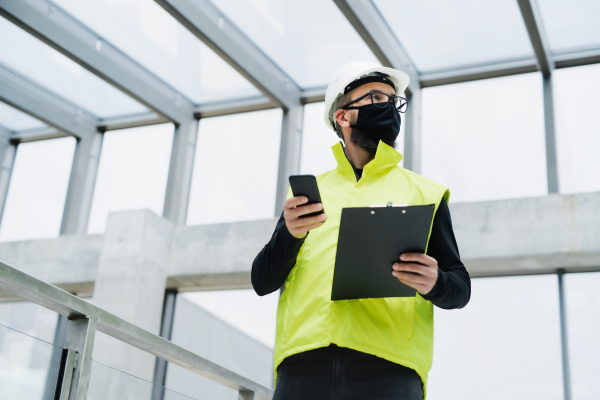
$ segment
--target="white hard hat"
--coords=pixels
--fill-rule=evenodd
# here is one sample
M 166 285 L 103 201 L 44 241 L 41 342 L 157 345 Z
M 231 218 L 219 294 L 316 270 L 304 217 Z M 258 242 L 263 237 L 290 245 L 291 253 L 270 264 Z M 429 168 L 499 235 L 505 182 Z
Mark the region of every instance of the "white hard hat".
M 335 131 L 334 122 L 335 106 L 339 96 L 343 95 L 349 84 L 357 80 L 374 73 L 379 73 L 387 75 L 394 85 L 397 95 L 403 93 L 407 87 L 410 79 L 406 73 L 395 69 L 384 67 L 368 60 L 349 63 L 340 68 L 336 73 L 333 79 L 328 86 L 325 97 L 325 107 L 324 118 L 326 126 Z

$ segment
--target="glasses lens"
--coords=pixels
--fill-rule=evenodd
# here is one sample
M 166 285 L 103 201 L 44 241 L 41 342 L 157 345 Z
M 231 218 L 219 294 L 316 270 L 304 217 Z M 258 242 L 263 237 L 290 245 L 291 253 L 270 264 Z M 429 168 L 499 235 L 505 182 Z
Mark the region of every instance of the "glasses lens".
M 402 113 L 406 112 L 407 108 L 407 102 L 405 99 L 401 98 L 395 98 L 394 102 L 397 110 Z
M 388 95 L 381 93 L 371 93 L 371 97 L 373 105 L 380 108 L 385 108 L 389 102 L 390 99 L 389 99 Z

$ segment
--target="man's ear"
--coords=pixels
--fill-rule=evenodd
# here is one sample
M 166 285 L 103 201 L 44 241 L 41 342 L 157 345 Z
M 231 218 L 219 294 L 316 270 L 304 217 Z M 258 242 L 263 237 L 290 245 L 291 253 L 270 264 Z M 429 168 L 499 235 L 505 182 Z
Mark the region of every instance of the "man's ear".
M 335 112 L 334 117 L 340 127 L 349 127 L 350 125 L 348 118 L 349 117 L 348 112 L 350 110 L 347 110 L 339 109 Z

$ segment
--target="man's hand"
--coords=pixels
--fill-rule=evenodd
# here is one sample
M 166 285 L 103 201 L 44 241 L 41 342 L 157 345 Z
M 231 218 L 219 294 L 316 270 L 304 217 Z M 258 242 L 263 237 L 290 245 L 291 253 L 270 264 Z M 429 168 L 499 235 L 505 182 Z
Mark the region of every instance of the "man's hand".
M 308 201 L 308 197 L 303 196 L 289 198 L 284 205 L 284 217 L 288 230 L 295 238 L 300 239 L 306 237 L 307 232 L 322 225 L 327 218 L 325 214 L 304 218 L 300 218 L 300 216 L 322 210 L 322 204 L 320 203 L 308 205 L 301 205 Z
M 393 270 L 392 274 L 401 282 L 417 290 L 420 294 L 424 295 L 430 292 L 436 283 L 438 275 L 438 264 L 435 259 L 424 254 L 418 253 L 406 253 L 399 256 L 403 263 L 397 263 L 393 264 Z

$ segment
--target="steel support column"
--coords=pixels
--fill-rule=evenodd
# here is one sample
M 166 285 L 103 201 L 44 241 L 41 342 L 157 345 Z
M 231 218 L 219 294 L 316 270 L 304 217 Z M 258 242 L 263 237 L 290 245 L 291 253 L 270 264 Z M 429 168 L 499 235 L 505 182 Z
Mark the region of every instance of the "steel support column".
M 92 355 L 96 332 L 97 322 L 97 318 L 85 318 L 75 317 L 78 319 L 70 319 L 67 324 L 67 328 L 64 347 L 67 349 L 75 350 L 77 354 L 76 366 L 74 371 L 70 391 L 69 400 L 86 400 L 90 381 L 92 366 Z
M 568 339 L 567 332 L 566 304 L 565 300 L 564 281 L 565 269 L 559 269 L 557 272 L 558 280 L 559 302 L 560 323 L 561 337 L 561 344 L 562 366 L 563 378 L 564 400 L 571 400 L 570 370 L 569 365 Z
M 548 193 L 559 193 L 558 156 L 557 151 L 555 125 L 553 95 L 552 75 L 547 76 L 543 76 L 543 93 L 544 115 L 546 162 Z
M 416 173 L 421 173 L 421 160 L 422 156 L 421 149 L 422 138 L 421 133 L 421 88 L 412 92 L 408 100 L 408 105 L 405 122 L 404 153 L 404 167 Z
M 167 289 L 165 295 L 162 318 L 160 336 L 168 340 L 171 340 L 172 329 L 176 304 L 177 289 Z M 164 400 L 164 389 L 166 381 L 168 363 L 164 359 L 156 357 L 156 362 L 153 382 L 156 384 L 153 388 L 151 400 Z
M 163 211 L 163 216 L 167 219 L 176 224 L 184 225 L 186 222 L 190 193 L 198 130 L 199 121 L 195 119 L 191 119 L 186 122 L 181 124 L 175 129 L 171 154 L 169 171 Z
M 300 105 L 298 105 L 283 113 L 282 126 L 280 143 L 279 162 L 276 194 L 275 211 L 275 216 L 279 217 L 283 209 L 283 205 L 286 201 L 289 185 L 289 175 L 299 174 L 300 164 L 304 107 Z
M 0 224 L 1 224 L 9 187 L 11 177 L 15 159 L 17 146 L 11 143 L 7 140 L 3 138 L 0 138 Z
M 98 168 L 103 137 L 102 133 L 96 132 L 78 140 L 74 155 L 61 225 L 60 234 L 86 234 L 89 220 Z

